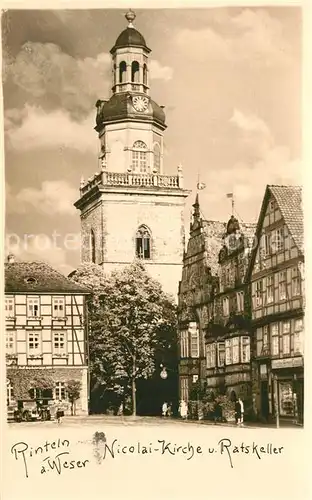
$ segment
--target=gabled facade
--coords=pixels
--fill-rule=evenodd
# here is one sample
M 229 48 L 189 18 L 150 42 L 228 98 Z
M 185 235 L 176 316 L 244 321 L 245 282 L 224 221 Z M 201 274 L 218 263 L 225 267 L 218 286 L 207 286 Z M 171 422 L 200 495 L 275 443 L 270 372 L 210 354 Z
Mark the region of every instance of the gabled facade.
M 227 393 L 234 401 L 240 396 L 245 402 L 245 407 L 251 404 L 251 378 L 250 347 L 251 343 L 250 334 L 250 307 L 248 289 L 246 277 L 255 228 L 254 224 L 239 223 L 233 215 L 228 222 L 223 238 L 222 247 L 218 255 L 219 271 L 219 288 L 212 298 L 211 305 L 212 316 L 206 329 L 206 356 L 207 378 L 207 389 L 215 393 Z
M 251 290 L 251 314 L 253 337 L 253 396 L 255 409 L 260 419 L 267 420 L 273 417 L 289 418 L 300 422 L 303 418 L 303 378 L 304 294 L 304 259 L 303 236 L 303 218 L 301 188 L 294 186 L 267 186 L 256 231 L 256 244 L 251 257 L 248 274 Z
M 211 298 L 218 287 L 217 264 L 217 258 L 221 245 L 225 225 L 221 222 L 203 220 L 200 214 L 199 200 L 197 194 L 193 212 L 193 216 L 190 228 L 190 235 L 183 261 L 182 277 L 179 284 L 178 307 L 178 326 L 180 353 L 179 368 L 180 399 L 188 401 L 195 383 L 199 382 L 202 388 L 206 381 L 205 330 L 211 317 Z
M 10 257 L 5 267 L 5 295 L 7 390 L 7 403 L 12 406 L 22 400 L 42 400 L 47 403 L 62 400 L 66 413 L 70 412 L 66 385 L 69 380 L 79 381 L 81 385 L 80 397 L 76 402 L 76 414 L 88 414 L 88 328 L 86 302 L 87 290 L 71 281 L 45 263 L 39 262 L 16 262 Z M 18 370 L 30 380 L 30 386 L 25 388 L 23 396 L 19 395 L 20 390 L 13 385 Z M 49 386 L 44 390 L 36 386 L 36 380 L 46 377 L 53 380 L 53 386 Z

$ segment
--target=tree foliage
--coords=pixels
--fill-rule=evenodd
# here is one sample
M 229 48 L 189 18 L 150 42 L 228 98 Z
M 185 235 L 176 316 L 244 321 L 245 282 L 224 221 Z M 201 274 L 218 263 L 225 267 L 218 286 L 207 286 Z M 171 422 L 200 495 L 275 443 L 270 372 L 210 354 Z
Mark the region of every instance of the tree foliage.
M 92 292 L 89 299 L 89 316 L 90 322 L 89 349 L 91 376 L 91 384 L 103 384 L 106 388 L 121 392 L 127 392 L 135 380 L 139 378 L 149 378 L 154 372 L 156 363 L 160 361 L 167 362 L 167 358 L 173 357 L 176 349 L 176 310 L 172 299 L 162 291 L 161 285 L 148 274 L 141 262 L 136 262 L 120 270 L 114 271 L 108 277 L 103 273 L 102 268 L 93 264 L 82 265 L 72 277 L 75 281 L 88 287 Z
M 7 376 L 11 383 L 14 391 L 14 395 L 17 400 L 26 400 L 30 398 L 29 392 L 31 389 L 52 390 L 54 386 L 53 371 L 45 369 L 28 369 L 20 367 L 14 368 L 10 367 L 7 372 Z
M 75 414 L 75 403 L 80 397 L 81 386 L 81 382 L 77 380 L 72 379 L 67 381 L 66 386 L 66 387 L 68 398 L 71 404 L 71 411 L 72 415 Z

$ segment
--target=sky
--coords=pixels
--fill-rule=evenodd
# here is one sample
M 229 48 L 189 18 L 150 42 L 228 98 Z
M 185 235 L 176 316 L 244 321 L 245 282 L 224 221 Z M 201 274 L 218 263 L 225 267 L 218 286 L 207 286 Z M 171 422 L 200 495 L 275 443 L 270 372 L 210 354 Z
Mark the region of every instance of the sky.
M 231 214 L 231 201 L 225 196 L 234 191 L 236 212 L 244 222 L 256 222 L 266 184 L 301 184 L 301 13 L 298 7 L 247 8 L 166 9 L 136 9 L 135 27 L 141 32 L 152 51 L 150 55 L 150 95 L 160 105 L 165 105 L 166 119 L 164 167 L 166 173 L 175 174 L 179 163 L 183 166 L 185 188 L 192 191 L 186 203 L 185 218 L 187 231 L 191 207 L 194 202 L 198 177 L 207 187 L 200 192 L 200 206 L 205 219 L 227 221 Z M 87 178 L 99 170 L 98 158 L 99 146 L 95 130 L 96 100 L 110 98 L 111 79 L 109 51 L 120 33 L 127 25 L 124 8 L 97 10 L 44 10 L 38 11 L 7 10 L 2 17 L 6 203 L 6 250 L 13 252 L 19 260 L 45 260 L 67 275 L 80 263 L 79 245 L 70 244 L 80 233 L 79 211 L 72 206 L 79 197 L 80 176 Z

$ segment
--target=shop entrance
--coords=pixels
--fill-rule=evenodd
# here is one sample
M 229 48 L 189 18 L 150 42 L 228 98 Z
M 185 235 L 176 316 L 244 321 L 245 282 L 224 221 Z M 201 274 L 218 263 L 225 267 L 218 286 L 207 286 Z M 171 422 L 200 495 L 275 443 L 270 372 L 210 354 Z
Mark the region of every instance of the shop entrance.
M 266 381 L 262 381 L 261 384 L 261 416 L 266 420 L 268 420 L 269 414 L 269 406 L 268 387 L 268 382 Z

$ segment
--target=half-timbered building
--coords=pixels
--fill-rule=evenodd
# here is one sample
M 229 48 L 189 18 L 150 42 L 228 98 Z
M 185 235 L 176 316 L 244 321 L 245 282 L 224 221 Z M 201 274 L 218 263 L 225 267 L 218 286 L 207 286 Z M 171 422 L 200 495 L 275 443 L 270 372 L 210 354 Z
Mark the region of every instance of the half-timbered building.
M 68 401 L 67 382 L 75 380 L 80 383 L 80 396 L 76 402 L 76 414 L 88 414 L 88 350 L 86 297 L 89 291 L 74 283 L 44 262 L 15 262 L 11 255 L 5 265 L 5 292 L 7 391 L 7 404 L 12 405 L 21 399 L 31 400 L 62 401 L 66 413 L 70 411 L 70 405 Z M 23 387 L 16 387 L 16 374 L 20 374 Z M 53 383 L 44 383 L 45 378 Z
M 267 420 L 278 415 L 299 422 L 303 420 L 303 404 L 304 366 L 303 347 L 304 323 L 304 264 L 302 199 L 301 188 L 296 186 L 279 186 L 271 185 L 266 188 L 256 232 L 257 244 L 254 248 L 248 273 L 251 284 L 253 343 L 254 360 L 253 367 L 253 394 L 256 410 L 260 418 Z

